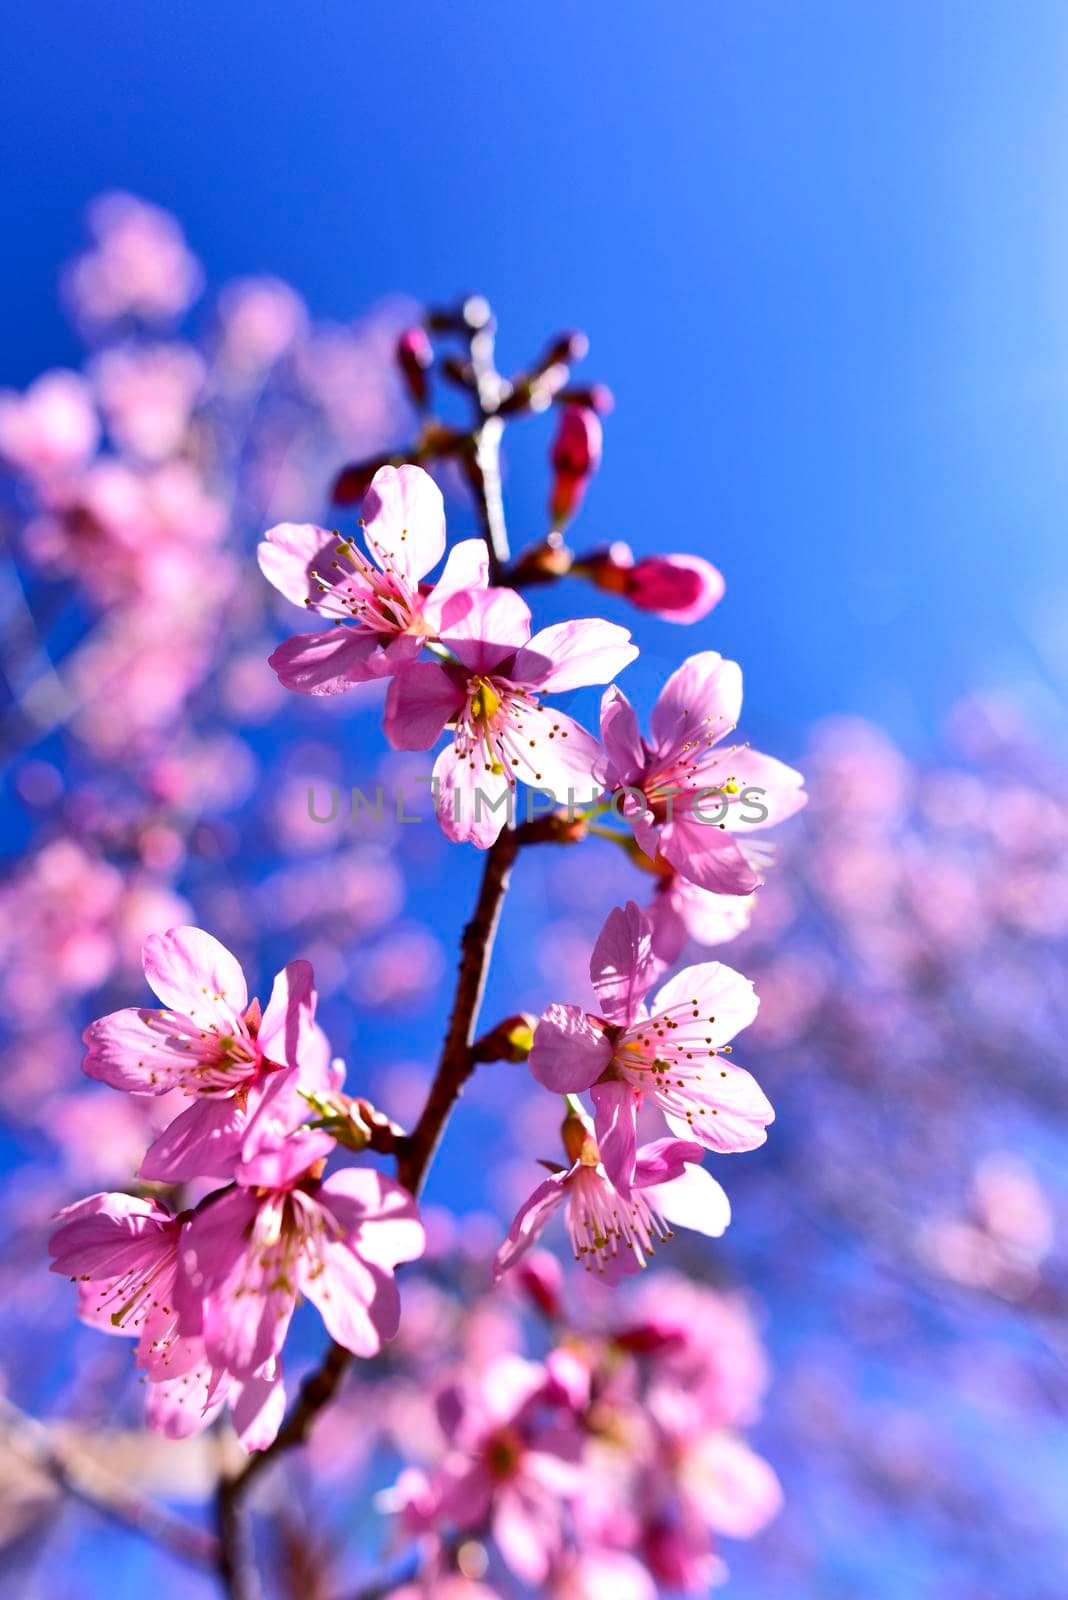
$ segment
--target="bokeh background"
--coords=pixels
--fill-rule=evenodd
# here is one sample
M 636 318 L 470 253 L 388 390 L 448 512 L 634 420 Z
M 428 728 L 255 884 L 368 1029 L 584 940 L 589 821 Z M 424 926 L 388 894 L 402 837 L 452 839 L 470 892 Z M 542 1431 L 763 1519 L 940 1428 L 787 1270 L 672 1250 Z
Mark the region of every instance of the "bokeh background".
M 41 528 L 22 483 L 4 487 L 4 929 L 5 1378 L 21 1405 L 79 1412 L 74 1370 L 100 1357 L 42 1271 L 42 1222 L 55 1205 L 134 1166 L 113 1098 L 80 1080 L 77 1030 L 92 1014 L 139 998 L 135 947 L 145 926 L 182 904 L 245 956 L 261 982 L 298 952 L 317 961 L 328 1030 L 351 1075 L 403 1119 L 435 1059 L 458 930 L 478 869 L 473 851 L 446 848 L 430 822 L 404 829 L 308 825 L 306 787 L 393 782 L 425 770 L 386 757 L 373 696 L 326 708 L 277 698 L 263 657 L 297 621 L 264 592 L 250 554 L 258 531 L 283 515 L 324 518 L 330 474 L 349 457 L 404 441 L 412 425 L 388 352 L 414 307 L 476 289 L 493 301 L 506 371 L 561 328 L 581 327 L 617 403 L 575 541 L 698 551 L 724 570 L 728 596 L 706 622 L 684 631 L 577 586 L 535 596 L 539 619 L 598 609 L 633 626 L 644 651 L 625 684 L 643 708 L 683 652 L 714 647 L 742 661 L 752 742 L 805 766 L 814 800 L 785 839 L 750 933 L 726 955 L 762 987 L 765 1010 L 745 1053 L 780 1110 L 768 1147 L 723 1172 L 737 1218 L 723 1244 L 683 1254 L 688 1268 L 746 1290 L 775 1374 L 755 1437 L 783 1479 L 787 1509 L 759 1540 L 726 1549 L 732 1597 L 1062 1597 L 1068 1584 L 1064 1207 L 1068 789 L 1063 714 L 1068 655 L 1068 230 L 1066 226 L 1068 14 L 1057 4 L 823 4 L 439 6 L 226 9 L 193 0 L 179 8 L 21 7 L 6 18 L 0 385 L 14 390 L 100 346 L 56 290 L 62 266 L 85 247 L 85 207 L 100 191 L 128 190 L 176 214 L 208 282 L 184 327 L 209 364 L 197 466 L 220 499 L 218 538 L 180 575 L 214 603 L 174 629 L 142 572 L 102 580 L 92 550 Z M 486 1015 L 582 997 L 581 965 L 621 876 L 612 847 L 592 845 L 582 873 L 571 856 L 525 863 L 509 906 Z M 516 1111 L 514 1069 L 498 1068 L 472 1086 L 428 1192 L 483 1243 L 529 1181 L 539 1110 Z M 12 1594 L 114 1594 L 194 1592 L 191 1579 L 85 1517 L 64 1513 L 57 1543 L 27 1551 L 28 1509 L 12 1490 L 6 1582 Z M 268 381 L 225 350 L 219 286 L 266 275 L 292 284 L 312 319 Z M 506 495 L 516 544 L 543 533 L 549 418 L 508 434 Z M 168 511 L 141 509 L 164 546 L 199 510 L 187 484 Z M 475 531 L 463 488 L 446 478 L 452 533 Z

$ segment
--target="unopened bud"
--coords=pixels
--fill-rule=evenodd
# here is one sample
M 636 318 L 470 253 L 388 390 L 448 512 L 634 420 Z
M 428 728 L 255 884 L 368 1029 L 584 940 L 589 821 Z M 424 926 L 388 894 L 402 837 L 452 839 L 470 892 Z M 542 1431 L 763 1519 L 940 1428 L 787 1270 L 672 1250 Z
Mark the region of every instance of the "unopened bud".
M 573 516 L 581 503 L 588 482 L 600 464 L 603 438 L 600 420 L 592 409 L 579 406 L 569 406 L 562 415 L 551 453 L 551 462 L 555 476 L 550 501 L 550 516 L 554 530 L 563 527 Z
M 501 1022 L 490 1032 L 477 1041 L 472 1048 L 472 1059 L 481 1062 L 501 1060 L 517 1063 L 526 1061 L 533 1046 L 534 1033 L 538 1019 L 530 1013 L 520 1013 Z
M 429 388 L 427 375 L 433 363 L 433 350 L 425 329 L 416 324 L 401 334 L 396 347 L 396 358 L 412 398 L 418 408 L 424 409 L 428 400 Z
M 358 503 L 364 498 L 375 474 L 381 466 L 388 464 L 389 457 L 380 457 L 369 461 L 351 464 L 343 469 L 335 479 L 331 492 L 332 501 L 338 505 L 350 505 Z
M 519 1285 L 539 1311 L 548 1318 L 555 1318 L 560 1315 L 563 1283 L 563 1270 L 557 1258 L 549 1252 L 542 1250 L 534 1250 L 521 1260 L 516 1269 L 516 1278 Z
M 652 556 L 636 562 L 629 547 L 621 542 L 576 559 L 573 570 L 590 578 L 600 589 L 623 595 L 639 608 L 670 621 L 686 624 L 700 620 L 719 602 L 725 590 L 724 580 L 718 570 L 704 558 L 693 555 Z
M 354 1152 L 371 1148 L 383 1153 L 390 1153 L 398 1139 L 404 1138 L 404 1130 L 363 1098 L 349 1096 L 341 1091 L 302 1091 L 301 1092 L 315 1118 L 309 1125 L 327 1132 L 340 1144 Z
M 561 1124 L 561 1140 L 569 1160 L 573 1163 L 582 1159 L 592 1141 L 588 1126 L 583 1118 L 570 1111 Z

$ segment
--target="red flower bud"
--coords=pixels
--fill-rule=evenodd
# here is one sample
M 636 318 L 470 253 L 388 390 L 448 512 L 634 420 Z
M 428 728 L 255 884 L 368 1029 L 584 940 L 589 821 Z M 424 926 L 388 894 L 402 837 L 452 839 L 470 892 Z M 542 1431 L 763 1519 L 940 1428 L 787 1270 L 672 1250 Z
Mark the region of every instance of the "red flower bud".
M 396 357 L 410 394 L 417 407 L 422 408 L 427 404 L 429 389 L 427 375 L 433 363 L 433 350 L 429 339 L 423 327 L 416 325 L 402 333 L 396 346 Z
M 371 461 L 351 464 L 340 471 L 334 482 L 331 493 L 333 503 L 340 505 L 351 505 L 360 502 L 365 495 L 377 470 L 386 462 L 382 459 L 375 459 Z
M 555 476 L 550 503 L 550 514 L 554 530 L 562 527 L 577 511 L 589 480 L 600 464 L 603 438 L 601 423 L 595 411 L 585 407 L 569 406 L 562 415 L 551 453 L 551 461 Z
M 723 596 L 725 585 L 721 574 L 712 564 L 699 556 L 674 554 L 647 557 L 636 563 L 628 545 L 616 543 L 609 547 L 578 559 L 573 566 L 605 591 L 624 595 L 636 606 L 668 620 L 680 623 L 695 622 L 707 615 Z

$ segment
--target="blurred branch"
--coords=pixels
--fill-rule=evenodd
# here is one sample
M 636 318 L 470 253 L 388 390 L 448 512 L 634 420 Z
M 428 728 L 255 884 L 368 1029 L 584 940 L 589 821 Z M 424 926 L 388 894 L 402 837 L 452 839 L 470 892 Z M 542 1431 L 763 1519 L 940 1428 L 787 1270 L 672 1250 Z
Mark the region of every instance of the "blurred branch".
M 210 1565 L 219 1558 L 219 1543 L 214 1536 L 181 1519 L 138 1492 L 77 1446 L 58 1437 L 53 1429 L 27 1414 L 5 1396 L 0 1396 L 0 1432 L 5 1443 L 23 1460 L 50 1478 L 58 1488 L 108 1519 L 134 1531 L 185 1560 Z

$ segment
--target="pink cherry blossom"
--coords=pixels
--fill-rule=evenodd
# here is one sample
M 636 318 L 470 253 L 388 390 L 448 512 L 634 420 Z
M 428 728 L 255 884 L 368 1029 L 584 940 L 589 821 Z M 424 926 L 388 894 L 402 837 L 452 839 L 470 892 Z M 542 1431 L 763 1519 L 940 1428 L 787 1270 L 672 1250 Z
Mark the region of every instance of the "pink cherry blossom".
M 501 1356 L 482 1372 L 478 1381 L 444 1393 L 438 1401 L 439 1420 L 453 1448 L 443 1467 L 441 1487 L 441 1514 L 462 1528 L 476 1528 L 488 1521 L 500 1553 L 512 1572 L 523 1582 L 540 1588 L 564 1545 L 564 1501 L 580 1492 L 582 1440 L 570 1417 L 563 1393 L 544 1366 L 515 1356 Z
M 107 1331 L 138 1337 L 136 1360 L 152 1380 L 177 1375 L 197 1364 L 202 1352 L 180 1333 L 176 1289 L 179 1238 L 188 1221 L 188 1213 L 176 1216 L 155 1201 L 122 1194 L 97 1194 L 66 1208 L 59 1215 L 59 1224 L 49 1242 L 53 1271 L 73 1277 L 79 1284 L 79 1308 L 82 1319 Z
M 438 583 L 429 588 L 419 582 L 440 561 L 445 549 L 445 521 L 442 494 L 428 473 L 416 466 L 382 467 L 375 474 L 364 504 L 363 532 L 372 560 L 360 552 L 353 542 L 311 524 L 284 523 L 270 530 L 258 550 L 261 572 L 287 598 L 333 620 L 336 626 L 328 631 L 294 636 L 276 650 L 269 661 L 286 687 L 308 694 L 336 694 L 354 685 L 388 676 L 415 658 L 424 644 L 461 620 L 472 603 L 473 594 L 486 586 L 488 558 L 484 541 L 470 538 L 453 547 Z
M 328 1048 L 314 1021 L 316 998 L 311 967 L 304 960 L 291 963 L 276 977 L 266 1011 L 249 999 L 244 975 L 235 957 L 210 935 L 196 928 L 182 927 L 147 939 L 142 950 L 145 975 L 165 1009 L 129 1008 L 91 1023 L 84 1036 L 88 1049 L 83 1068 L 88 1075 L 131 1093 L 159 1095 L 177 1087 L 193 1101 L 153 1143 L 140 1167 L 143 1178 L 174 1182 L 196 1177 L 231 1177 L 250 1115 L 266 1091 L 271 1076 L 290 1068 L 308 1088 L 327 1086 Z
M 633 707 L 618 687 L 609 688 L 602 700 L 601 733 L 607 757 L 606 790 L 616 796 L 642 850 L 654 861 L 659 853 L 685 878 L 715 893 L 748 894 L 761 883 L 757 860 L 738 836 L 784 820 L 805 805 L 802 776 L 792 768 L 741 743 L 721 744 L 735 729 L 741 709 L 742 680 L 739 666 L 710 650 L 690 657 L 667 681 L 651 716 L 651 740 L 642 739 Z
M 373 1356 L 397 1331 L 401 1306 L 392 1273 L 398 1264 L 419 1258 L 424 1248 L 424 1234 L 412 1196 L 398 1184 L 370 1168 L 345 1168 L 320 1181 L 313 1173 L 333 1142 L 325 1135 L 309 1135 L 264 1146 L 240 1169 L 240 1186 L 212 1194 L 193 1217 L 182 1239 L 182 1265 L 190 1296 L 183 1314 L 202 1336 L 209 1361 L 241 1378 L 257 1371 L 281 1351 L 299 1296 L 315 1303 L 332 1338 L 359 1356 Z
M 705 1151 L 697 1143 L 668 1138 L 641 1147 L 636 1154 L 633 1181 L 629 1193 L 620 1192 L 604 1168 L 592 1129 L 573 1114 L 565 1124 L 565 1143 L 569 1133 L 578 1150 L 570 1168 L 555 1173 L 537 1187 L 518 1212 L 496 1259 L 494 1273 L 496 1282 L 528 1252 L 556 1210 L 564 1204 L 566 1225 L 575 1259 L 612 1277 L 642 1269 L 661 1243 L 671 1238 L 671 1221 L 717 1238 L 723 1233 L 730 1219 L 729 1203 L 718 1183 L 699 1166 Z
M 242 1382 L 207 1361 L 201 1338 L 183 1331 L 179 1310 L 179 1248 L 192 1213 L 173 1214 L 153 1200 L 114 1193 L 94 1195 L 63 1210 L 49 1244 L 53 1271 L 75 1277 L 79 1290 L 79 1310 L 82 1320 L 104 1331 L 137 1338 L 136 1359 L 149 1381 L 146 1410 L 150 1427 L 170 1438 L 181 1438 L 204 1429 L 229 1403 L 239 1437 L 247 1449 L 261 1449 L 271 1442 L 281 1422 L 285 1401 L 280 1365 L 274 1360 Z
M 228 285 L 219 298 L 220 345 L 219 360 L 228 374 L 249 378 L 259 375 L 307 335 L 309 323 L 307 308 L 298 293 L 283 280 L 266 277 L 237 280 Z
M 167 321 L 184 311 L 199 294 L 203 281 L 199 263 L 190 252 L 178 222 L 170 213 L 127 193 L 115 192 L 95 198 L 87 214 L 94 245 L 72 263 L 67 272 L 66 290 L 78 319 L 92 325 L 103 325 L 131 316 L 150 322 Z
M 604 1014 L 594 1017 L 575 1005 L 551 1005 L 539 1021 L 530 1058 L 531 1073 L 546 1087 L 561 1094 L 590 1089 L 595 1107 L 596 1140 L 607 1173 L 617 1187 L 628 1193 L 635 1175 L 637 1110 L 646 1096 L 663 1110 L 673 1130 L 711 1150 L 726 1152 L 752 1149 L 763 1143 L 774 1112 L 752 1075 L 731 1063 L 729 1041 L 755 1018 L 758 1002 L 751 983 L 733 969 L 715 961 L 686 968 L 661 988 L 647 1009 L 643 1000 L 662 970 L 653 955 L 651 928 L 635 903 L 611 911 L 591 956 L 590 975 Z
M 112 439 L 119 447 L 146 461 L 158 461 L 177 453 L 187 433 L 195 402 L 204 383 L 206 372 L 204 360 L 192 346 L 176 342 L 167 344 L 117 346 L 102 353 L 92 365 L 98 398 Z
M 601 589 L 623 595 L 639 608 L 667 620 L 682 624 L 700 621 L 721 600 L 725 591 L 724 580 L 719 570 L 701 556 L 682 554 L 654 555 L 636 562 L 629 545 L 616 541 L 611 546 L 582 557 L 574 563 L 572 570 L 591 579 Z
M 6 392 L 0 393 L 0 454 L 19 470 L 32 478 L 46 480 L 75 471 L 86 464 L 96 448 L 100 430 L 89 384 L 76 373 L 58 370 L 44 373 L 32 383 L 23 395 Z
M 434 769 L 437 813 L 447 837 L 488 848 L 508 819 L 517 777 L 552 794 L 561 804 L 580 790 L 585 794 L 602 759 L 599 742 L 569 716 L 541 705 L 541 695 L 608 681 L 638 655 L 627 629 L 595 618 L 550 625 L 531 637 L 529 607 L 512 589 L 488 589 L 474 595 L 467 615 L 442 631 L 441 643 L 451 654 L 451 661 L 417 663 L 395 676 L 386 701 L 385 730 L 395 749 L 426 749 L 433 745 L 448 722 L 454 725 L 452 742 L 437 758 Z

